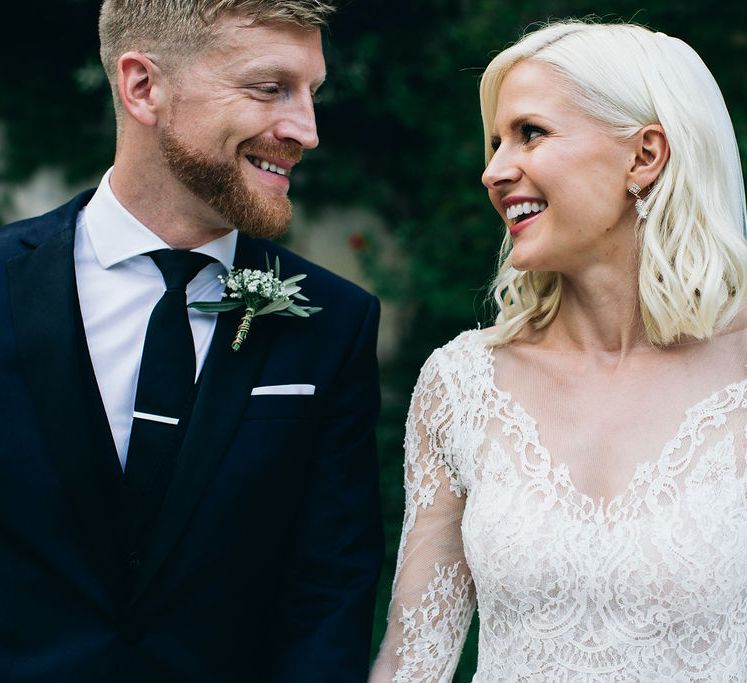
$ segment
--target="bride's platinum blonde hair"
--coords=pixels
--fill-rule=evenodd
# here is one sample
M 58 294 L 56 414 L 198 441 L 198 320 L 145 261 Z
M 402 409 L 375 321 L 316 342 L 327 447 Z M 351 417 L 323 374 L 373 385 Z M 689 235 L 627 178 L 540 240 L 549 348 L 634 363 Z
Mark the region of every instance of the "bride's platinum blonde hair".
M 524 36 L 519 42 L 497 55 L 488 66 L 479 85 L 485 140 L 486 163 L 492 157 L 491 138 L 498 93 L 505 75 L 518 62 L 529 59 L 550 65 L 570 84 L 569 99 L 620 138 L 630 137 L 649 123 L 663 126 L 670 148 L 670 158 L 644 199 L 648 217 L 637 222 L 639 253 L 639 304 L 648 339 L 654 345 L 665 345 L 683 338 L 707 339 L 731 322 L 745 299 L 747 280 L 747 258 L 745 198 L 738 148 L 731 120 L 716 81 L 695 51 L 680 40 L 631 24 L 612 25 L 573 20 L 553 23 Z M 511 266 L 511 238 L 506 230 L 493 290 L 498 307 L 494 345 L 509 343 L 527 328 L 540 329 L 552 322 L 560 305 L 562 280 L 558 273 L 519 271 Z

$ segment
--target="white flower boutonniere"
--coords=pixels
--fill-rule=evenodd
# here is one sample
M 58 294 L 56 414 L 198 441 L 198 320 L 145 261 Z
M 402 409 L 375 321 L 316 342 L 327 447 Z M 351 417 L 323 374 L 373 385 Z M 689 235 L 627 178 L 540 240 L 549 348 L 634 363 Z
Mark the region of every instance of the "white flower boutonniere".
M 306 274 L 299 274 L 282 281 L 279 279 L 280 269 L 279 259 L 276 257 L 273 271 L 268 260 L 267 256 L 267 271 L 232 268 L 227 276 L 218 276 L 226 289 L 222 296 L 230 301 L 212 302 L 193 302 L 188 306 L 204 312 L 224 312 L 244 307 L 244 313 L 232 344 L 232 351 L 238 351 L 248 335 L 253 318 L 260 315 L 275 314 L 289 316 L 308 317 L 322 308 L 302 305 L 297 301 L 309 301 L 301 292 L 301 287 L 296 284 L 305 278 Z

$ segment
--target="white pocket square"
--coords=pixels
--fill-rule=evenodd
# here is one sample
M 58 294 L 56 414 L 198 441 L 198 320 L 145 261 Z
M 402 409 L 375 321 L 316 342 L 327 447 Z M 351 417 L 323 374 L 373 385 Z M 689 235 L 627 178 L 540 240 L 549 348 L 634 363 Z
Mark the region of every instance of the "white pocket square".
M 253 387 L 250 395 L 313 395 L 315 392 L 315 385 L 307 384 L 286 384 L 282 385 L 274 385 Z

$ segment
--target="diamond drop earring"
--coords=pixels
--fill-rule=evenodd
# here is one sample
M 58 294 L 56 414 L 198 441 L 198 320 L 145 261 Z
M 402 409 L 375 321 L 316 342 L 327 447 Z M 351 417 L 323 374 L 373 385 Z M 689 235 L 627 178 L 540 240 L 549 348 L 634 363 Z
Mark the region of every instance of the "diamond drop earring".
M 648 216 L 648 212 L 645 208 L 644 201 L 641 197 L 640 194 L 642 188 L 636 183 L 634 183 L 628 188 L 628 192 L 636 197 L 635 208 L 640 218 L 645 220 Z

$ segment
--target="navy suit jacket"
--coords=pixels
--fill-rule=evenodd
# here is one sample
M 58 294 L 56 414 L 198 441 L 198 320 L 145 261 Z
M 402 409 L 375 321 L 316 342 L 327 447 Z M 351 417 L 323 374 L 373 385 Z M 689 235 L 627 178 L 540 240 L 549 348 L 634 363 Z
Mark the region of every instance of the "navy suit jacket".
M 375 587 L 382 556 L 374 434 L 379 398 L 375 345 L 379 309 L 377 300 L 357 287 L 270 242 L 239 236 L 234 266 L 265 269 L 265 254 L 280 257 L 281 277 L 307 272 L 303 293 L 324 310 L 307 319 L 265 316 L 256 319 L 241 351 L 230 349 L 241 312 L 220 313 L 196 396 L 192 418 L 148 551 L 141 557 L 127 557 L 119 541 L 122 475 L 85 343 L 76 290 L 73 251 L 76 216 L 92 194 L 85 193 L 51 213 L 0 229 L 0 580 L 0 683 L 43 683 L 296 681 L 305 682 L 365 681 Z M 315 395 L 250 395 L 255 385 L 315 384 Z

